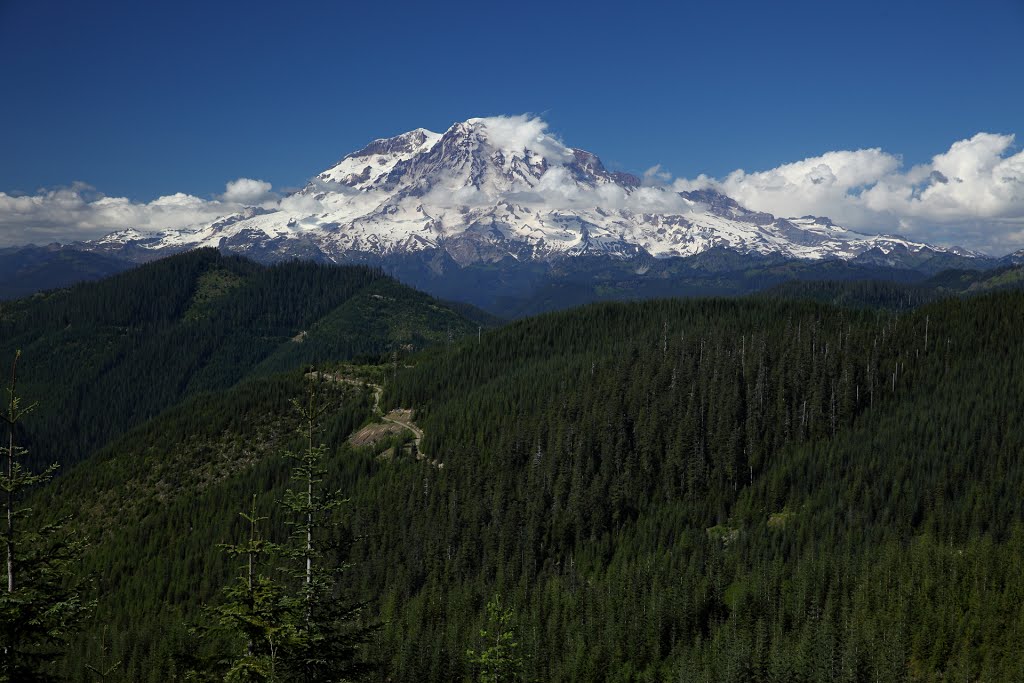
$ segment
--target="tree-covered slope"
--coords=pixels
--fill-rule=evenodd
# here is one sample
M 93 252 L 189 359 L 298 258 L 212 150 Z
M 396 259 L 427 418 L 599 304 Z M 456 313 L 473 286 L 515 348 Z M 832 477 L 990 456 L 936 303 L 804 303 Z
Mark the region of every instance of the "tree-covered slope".
M 392 675 L 411 681 L 419 670 L 441 679 L 469 673 L 458 653 L 474 637 L 459 616 L 468 609 L 480 614 L 485 596 L 496 589 L 514 598 L 530 673 L 544 680 L 1018 680 L 1018 645 L 1024 633 L 1015 605 L 1024 591 L 1020 570 L 1024 435 L 1019 428 L 1024 375 L 1019 334 L 1024 296 L 1011 294 L 941 302 L 904 316 L 793 304 L 723 301 L 587 307 L 571 313 L 521 321 L 451 355 L 437 350 L 398 380 L 391 401 L 417 405 L 427 450 L 446 464 L 437 476 L 407 479 L 403 494 L 376 498 L 402 501 L 380 512 L 380 525 L 408 507 L 407 520 L 366 553 L 365 561 L 406 568 L 399 582 L 369 582 L 385 594 L 386 615 L 394 619 Z
M 103 280 L 0 305 L 0 357 L 11 358 L 16 348 L 24 351 L 21 382 L 26 394 L 42 399 L 27 442 L 38 453 L 58 453 L 65 464 L 75 463 L 115 436 L 199 391 L 226 389 L 260 367 L 292 367 L 299 363 L 417 349 L 432 341 L 476 331 L 476 325 L 424 295 L 400 285 L 378 271 L 362 267 L 341 267 L 295 262 L 269 267 L 204 249 L 167 258 Z
M 896 311 L 906 311 L 924 304 L 955 296 L 970 296 L 1000 290 L 1024 289 L 1024 269 L 1020 266 L 1004 266 L 990 270 L 947 270 L 919 282 L 902 282 L 887 280 L 818 280 L 806 281 L 794 280 L 777 285 L 753 296 L 766 298 L 811 300 L 836 306 L 853 307 L 883 308 Z
M 38 505 L 51 517 L 73 515 L 78 532 L 90 542 L 80 572 L 93 578 L 98 608 L 58 669 L 73 680 L 93 680 L 88 667 L 109 672 L 114 681 L 183 681 L 194 653 L 228 646 L 223 639 L 202 643 L 189 632 L 207 620 L 202 605 L 221 600 L 221 590 L 237 572 L 237 562 L 224 553 L 220 544 L 238 542 L 244 534 L 244 522 L 238 513 L 254 501 L 260 513 L 272 514 L 277 543 L 287 536 L 274 502 L 282 498 L 290 467 L 284 451 L 302 448 L 294 430 L 299 422 L 290 402 L 303 397 L 307 385 L 300 372 L 244 381 L 226 392 L 198 394 L 116 440 L 41 493 Z M 373 397 L 352 385 L 326 382 L 319 385 L 320 398 L 333 407 L 323 424 L 324 438 L 337 445 L 368 417 Z M 350 489 L 359 478 L 372 476 L 377 462 L 370 456 L 348 455 L 330 459 L 331 480 Z
M 473 680 L 481 671 L 467 650 L 480 651 L 488 601 L 497 593 L 508 608 L 522 680 L 895 681 L 1020 681 L 1024 575 L 1024 431 L 1022 425 L 1024 294 L 999 292 L 934 302 L 905 313 L 767 299 L 666 301 L 596 305 L 525 320 L 438 346 L 375 372 L 374 381 L 385 381 L 384 408 L 413 408 L 427 458 L 378 458 L 344 441 L 370 415 L 373 395 L 347 382 L 330 383 L 339 399 L 324 432 L 332 463 L 327 483 L 351 499 L 338 533 L 352 540 L 347 584 L 383 625 L 368 651 L 380 681 Z M 241 383 L 227 393 L 203 394 L 135 430 L 50 488 L 95 540 L 85 566 L 96 572 L 100 617 L 64 669 L 85 681 L 84 662 L 120 663 L 111 680 L 174 680 L 195 645 L 186 631 L 235 569 L 215 547 L 243 533 L 236 514 L 256 492 L 261 511 L 269 511 L 283 484 L 290 415 L 286 399 L 302 392 L 303 379 L 296 373 Z

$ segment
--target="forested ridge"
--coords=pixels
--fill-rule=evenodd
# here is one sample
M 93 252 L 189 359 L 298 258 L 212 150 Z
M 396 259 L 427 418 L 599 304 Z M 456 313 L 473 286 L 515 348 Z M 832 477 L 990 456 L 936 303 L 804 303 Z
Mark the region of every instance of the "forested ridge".
M 434 347 L 401 359 L 377 345 L 377 366 L 338 364 L 366 350 L 328 345 L 355 332 L 347 314 L 322 325 L 316 366 L 354 382 L 314 382 L 332 406 L 319 433 L 328 447 L 326 487 L 343 491 L 349 502 L 330 534 L 346 553 L 339 601 L 367 601 L 358 624 L 377 629 L 358 659 L 370 667 L 369 681 L 477 680 L 489 670 L 486 634 L 505 633 L 506 674 L 514 680 L 723 681 L 1023 681 L 1024 518 L 1022 293 L 1001 292 L 875 309 L 858 304 L 896 302 L 907 293 L 881 285 L 854 292 L 855 308 L 789 299 L 799 291 L 749 299 L 671 300 L 599 304 L 522 320 L 479 335 L 434 324 Z M 196 385 L 152 419 L 127 426 L 101 450 L 36 494 L 50 516 L 71 513 L 89 545 L 80 569 L 92 577 L 96 611 L 55 670 L 76 681 L 98 680 L 184 680 L 206 654 L 238 648 L 230 636 L 202 639 L 197 632 L 238 567 L 217 545 L 239 543 L 252 494 L 271 540 L 287 536 L 280 502 L 291 471 L 283 451 L 296 448 L 290 399 L 303 397 L 315 375 L 304 374 L 311 357 L 280 356 L 279 344 L 230 385 Z M 384 409 L 412 408 L 431 462 L 408 457 L 408 434 L 357 448 L 346 437 L 374 419 L 372 391 L 360 381 L 384 384 Z M 192 289 L 174 316 L 182 321 L 209 304 Z M 393 336 L 395 325 L 359 328 Z M 46 403 L 43 381 L 29 386 Z M 1 309 L 5 325 L 18 315 Z
M 401 285 L 376 269 L 295 262 L 265 266 L 209 248 L 170 257 L 105 279 L 12 302 L 0 302 L 0 356 L 10 359 L 17 348 L 26 354 L 21 379 L 25 395 L 47 398 L 26 432 L 27 445 L 36 453 L 59 453 L 64 466 L 75 463 L 130 428 L 197 393 L 227 389 L 248 376 L 295 368 L 301 364 L 409 351 L 477 330 L 477 325 L 431 298 Z
M 1021 289 L 1024 284 L 1024 267 L 1009 265 L 986 271 L 964 270 L 946 270 L 920 282 L 903 282 L 891 280 L 858 280 L 850 281 L 832 280 L 806 281 L 792 280 L 767 289 L 752 296 L 767 298 L 809 300 L 845 307 L 880 308 L 897 311 L 909 311 L 922 305 L 954 296 L 972 296 L 995 291 Z

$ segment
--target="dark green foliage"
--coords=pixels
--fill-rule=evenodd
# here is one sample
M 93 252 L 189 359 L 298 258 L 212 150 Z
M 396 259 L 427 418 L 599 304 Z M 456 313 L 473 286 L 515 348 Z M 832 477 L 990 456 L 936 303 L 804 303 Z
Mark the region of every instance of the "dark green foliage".
M 348 501 L 338 492 L 325 491 L 324 479 L 328 474 L 326 445 L 316 442 L 321 421 L 332 406 L 324 400 L 317 382 L 312 382 L 304 401 L 293 403 L 300 418 L 299 434 L 305 443 L 302 451 L 286 453 L 291 463 L 291 481 L 281 504 L 291 530 L 290 541 L 283 556 L 294 564 L 292 577 L 298 587 L 294 599 L 295 606 L 294 637 L 284 650 L 282 663 L 287 680 L 307 682 L 350 680 L 361 677 L 371 668 L 359 658 L 360 649 L 369 639 L 376 627 L 360 623 L 364 602 L 345 603 L 340 584 L 347 568 L 347 549 L 328 535 L 343 526 L 338 514 Z
M 970 296 L 998 290 L 1024 289 L 1024 266 L 1007 266 L 986 271 L 972 270 L 950 270 L 939 273 L 925 281 L 914 283 L 880 280 L 834 281 L 791 281 L 776 286 L 754 296 L 778 299 L 806 299 L 837 306 L 857 308 L 881 308 L 896 311 L 907 311 L 922 305 L 953 296 Z
M 238 580 L 238 565 L 219 548 L 249 537 L 250 525 L 237 515 L 237 504 L 258 491 L 255 516 L 270 518 L 259 537 L 283 539 L 285 522 L 275 503 L 283 496 L 290 468 L 281 453 L 302 448 L 295 438 L 296 421 L 290 400 L 303 394 L 306 383 L 300 373 L 286 375 L 248 381 L 221 395 L 202 394 L 122 437 L 82 466 L 53 483 L 53 496 L 66 509 L 80 510 L 80 523 L 91 535 L 103 538 L 86 553 L 83 570 L 98 575 L 100 598 L 94 627 L 81 636 L 63 671 L 75 680 L 89 680 L 83 666 L 102 668 L 121 662 L 109 680 L 155 681 L 180 680 L 190 668 L 224 659 L 223 630 L 196 646 L 187 626 L 200 621 L 200 606 L 221 603 L 221 588 Z M 324 433 L 336 443 L 361 424 L 369 413 L 373 399 L 350 385 L 324 385 L 324 396 L 338 406 L 323 422 Z M 329 463 L 333 483 L 348 485 L 367 475 L 373 461 L 342 462 L 333 451 Z M 264 559 L 264 575 L 276 583 L 288 579 L 277 572 L 278 559 Z M 280 609 L 266 585 L 259 610 Z M 348 532 L 342 526 L 329 536 L 336 547 L 345 547 Z
M 233 682 L 281 681 L 286 680 L 282 664 L 282 652 L 286 652 L 296 637 L 294 629 L 295 603 L 286 597 L 280 585 L 268 576 L 261 574 L 253 578 L 251 584 L 241 578 L 224 590 L 226 603 L 218 614 L 221 626 L 228 628 L 233 627 L 242 633 L 247 640 L 247 649 L 234 660 L 229 660 L 222 680 Z
M 340 381 L 323 385 L 341 409 L 325 414 L 323 491 L 346 491 L 346 515 L 321 529 L 351 564 L 324 605 L 368 604 L 354 625 L 384 622 L 369 644 L 369 658 L 382 664 L 372 677 L 379 681 L 469 680 L 480 675 L 487 601 L 498 592 L 512 623 L 525 681 L 889 681 L 1021 681 L 1024 584 L 1024 434 L 1020 396 L 1024 395 L 1024 294 L 1004 292 L 926 303 L 909 311 L 854 310 L 778 299 L 674 301 L 598 305 L 526 320 L 438 345 L 377 369 L 373 381 L 386 381 L 385 408 L 413 407 L 429 460 L 398 457 L 385 462 L 343 443 L 372 414 L 372 392 Z M 239 572 L 217 547 L 247 533 L 234 510 L 256 490 L 256 516 L 267 516 L 267 538 L 283 539 L 288 526 L 276 503 L 288 486 L 289 467 L 281 452 L 303 450 L 287 405 L 304 392 L 303 374 L 294 371 L 195 396 L 126 434 L 47 489 L 102 539 L 87 555 L 83 569 L 99 573 L 102 621 L 112 629 L 105 645 L 86 634 L 61 669 L 75 680 L 89 680 L 83 661 L 99 668 L 122 661 L 111 680 L 181 680 L 190 624 Z M 881 287 L 866 298 L 899 298 L 900 290 Z
M 261 527 L 270 518 L 257 516 L 255 495 L 250 510 L 240 515 L 248 527 L 248 537 L 244 543 L 221 545 L 232 560 L 243 561 L 240 575 L 225 587 L 223 602 L 211 608 L 196 630 L 208 639 L 227 636 L 212 645 L 215 651 L 223 647 L 234 648 L 233 653 L 210 656 L 189 675 L 194 681 L 205 679 L 246 682 L 282 680 L 280 662 L 282 650 L 294 639 L 294 617 L 297 603 L 287 596 L 281 583 L 269 576 L 278 548 L 261 536 Z
M 537 633 L 524 638 L 533 677 L 543 680 L 866 680 L 929 680 L 958 670 L 985 680 L 1015 680 L 1022 624 L 1011 606 L 1024 585 L 1011 567 L 1019 567 L 1022 509 L 1024 433 L 1017 429 L 1024 378 L 1017 324 L 1024 318 L 1024 297 L 1005 295 L 942 302 L 905 316 L 798 304 L 720 301 L 604 305 L 519 322 L 454 350 L 434 349 L 413 369 L 401 374 L 387 400 L 393 405 L 416 405 L 426 451 L 446 464 L 442 473 L 413 472 L 373 494 L 384 536 L 366 551 L 365 561 L 404 569 L 395 580 L 365 579 L 383 598 L 384 616 L 394 620 L 381 651 L 393 652 L 392 677 L 412 681 L 420 670 L 438 679 L 468 674 L 445 665 L 474 636 L 461 617 L 466 606 L 499 589 Z
M 15 591 L 0 593 L 0 681 L 18 683 L 55 680 L 51 664 L 63 654 L 93 607 L 85 583 L 78 573 L 84 545 L 67 526 L 67 521 L 16 533 L 16 555 L 17 567 Z
M 495 595 L 487 604 L 487 619 L 484 627 L 480 631 L 480 650 L 467 650 L 468 662 L 480 672 L 476 679 L 482 683 L 494 683 L 509 682 L 520 678 L 523 667 L 523 661 L 518 651 L 520 646 L 515 633 L 513 624 L 514 614 L 512 610 L 503 606 L 500 595 Z
M 230 557 L 245 560 L 241 574 L 224 589 L 224 601 L 209 611 L 215 621 L 213 628 L 201 622 L 198 629 L 218 655 L 208 656 L 205 662 L 197 663 L 191 677 L 196 680 L 210 677 L 227 681 L 323 681 L 354 680 L 371 669 L 360 657 L 360 650 L 376 627 L 359 622 L 364 603 L 346 602 L 338 584 L 346 567 L 347 546 L 330 537 L 343 525 L 334 515 L 346 501 L 321 488 L 328 471 L 325 445 L 314 445 L 314 435 L 330 405 L 322 401 L 321 393 L 311 385 L 305 402 L 292 401 L 301 420 L 297 431 L 305 446 L 300 452 L 286 452 L 291 465 L 291 487 L 287 488 L 279 506 L 291 531 L 289 542 L 278 545 L 261 538 L 260 529 L 270 518 L 257 516 L 257 499 L 254 495 L 250 513 L 241 515 L 249 527 L 246 543 L 223 545 Z M 228 638 L 217 641 L 215 637 L 226 634 Z
M 442 302 L 448 307 L 470 321 L 485 329 L 498 327 L 508 321 L 474 306 L 471 304 L 452 300 Z
M 80 525 L 103 540 L 87 551 L 82 570 L 98 575 L 99 599 L 95 625 L 81 635 L 61 670 L 73 680 L 91 680 L 87 667 L 103 670 L 114 667 L 107 680 L 182 680 L 189 670 L 226 672 L 246 648 L 240 624 L 251 617 L 251 627 L 274 633 L 281 651 L 275 658 L 278 680 L 290 680 L 287 668 L 305 651 L 305 643 L 319 639 L 332 649 L 323 648 L 355 674 L 367 667 L 351 655 L 372 631 L 373 615 L 362 612 L 361 595 L 332 570 L 345 567 L 354 538 L 347 517 L 333 518 L 321 534 L 325 599 L 314 605 L 314 620 L 321 628 L 307 640 L 294 563 L 269 538 L 281 544 L 287 536 L 286 517 L 278 503 L 286 494 L 291 468 L 284 451 L 301 452 L 306 444 L 297 438 L 292 399 L 303 396 L 307 382 L 298 372 L 287 375 L 248 381 L 223 394 L 198 396 L 123 437 L 53 485 L 55 498 L 67 508 L 81 510 Z M 321 397 L 334 407 L 321 422 L 322 433 L 336 445 L 367 419 L 373 398 L 352 384 L 326 383 L 320 386 Z M 377 462 L 331 447 L 326 458 L 329 480 L 334 487 L 350 487 L 376 470 Z M 238 569 L 250 549 L 258 551 L 256 582 L 251 594 Z M 238 501 L 251 498 L 251 491 L 259 491 L 250 518 L 269 517 L 255 529 L 235 512 Z M 267 664 L 268 651 L 256 647 L 253 660 L 241 663 L 252 677 Z M 188 631 L 191 624 L 200 624 L 205 637 L 198 640 Z M 224 606 L 211 612 L 202 610 L 203 605 Z M 230 586 L 227 603 L 221 593 L 223 586 Z M 233 546 L 236 552 L 225 555 L 223 545 Z
M 808 282 L 792 281 L 778 285 L 753 296 L 760 298 L 811 300 L 819 303 L 852 308 L 880 308 L 895 311 L 907 311 L 949 295 L 936 288 L 925 285 L 873 280 L 852 281 L 854 282 L 832 281 L 812 281 Z
M 67 518 L 44 524 L 24 501 L 28 490 L 50 481 L 57 466 L 53 465 L 39 473 L 33 473 L 23 465 L 26 451 L 16 443 L 15 435 L 25 417 L 34 410 L 35 404 L 24 406 L 17 392 L 17 372 L 20 353 L 16 353 L 13 364 L 2 421 L 6 424 L 8 438 L 4 448 L 0 487 L 4 500 L 4 582 L 0 592 L 0 681 L 19 683 L 51 680 L 48 664 L 62 653 L 69 639 L 90 609 L 81 577 L 75 575 L 84 545 L 68 527 Z
M 430 344 L 446 342 L 449 334 L 456 339 L 477 331 L 477 326 L 427 295 L 409 289 L 390 279 L 382 279 L 372 283 L 304 330 L 301 343 L 291 343 L 280 346 L 265 359 L 258 368 L 258 372 L 281 372 L 307 364 L 319 366 L 328 362 L 354 358 L 379 357 L 396 351 L 403 357 Z
M 170 257 L 98 282 L 0 305 L 0 355 L 21 347 L 31 362 L 23 379 L 26 390 L 49 398 L 25 436 L 29 449 L 41 453 L 61 451 L 64 463 L 73 465 L 131 427 L 200 392 L 226 389 L 260 368 L 261 373 L 315 363 L 418 349 L 430 342 L 477 332 L 475 325 L 426 296 L 402 286 L 376 270 L 363 267 L 342 267 L 295 262 L 266 267 L 207 248 Z

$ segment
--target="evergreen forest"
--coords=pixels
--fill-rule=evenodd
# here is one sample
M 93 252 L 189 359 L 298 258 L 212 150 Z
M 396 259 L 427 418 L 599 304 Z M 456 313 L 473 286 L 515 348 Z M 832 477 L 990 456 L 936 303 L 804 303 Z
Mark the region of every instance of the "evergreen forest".
M 943 273 L 927 284 L 800 282 L 754 296 L 598 303 L 503 323 L 477 309 L 438 302 L 372 269 L 293 263 L 270 267 L 200 249 L 94 282 L 0 304 L 0 357 L 5 385 L 1 483 L 16 523 L 4 525 L 19 584 L 0 596 L 0 681 L 522 681 L 923 682 L 1024 681 L 1024 339 L 1024 298 L 1016 269 L 985 274 Z

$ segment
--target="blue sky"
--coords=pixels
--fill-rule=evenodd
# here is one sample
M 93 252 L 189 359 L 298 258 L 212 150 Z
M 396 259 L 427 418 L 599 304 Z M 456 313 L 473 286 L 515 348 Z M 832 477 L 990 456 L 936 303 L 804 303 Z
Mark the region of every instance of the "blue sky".
M 540 115 L 566 143 L 598 152 L 609 166 L 639 173 L 656 164 L 677 177 L 725 177 L 736 169 L 765 170 L 834 150 L 883 149 L 910 168 L 981 132 L 1024 136 L 1024 4 L 1021 0 L 834 2 L 569 3 L 545 2 L 488 3 L 190 2 L 0 0 L 0 56 L 8 92 L 0 111 L 3 138 L 0 191 L 12 195 L 85 182 L 100 193 L 145 202 L 177 191 L 205 198 L 224 192 L 225 182 L 241 177 L 264 179 L 278 189 L 293 187 L 369 140 L 419 127 L 440 131 L 468 117 L 530 112 Z M 1005 156 L 1019 151 L 1022 137 L 1000 152 Z

